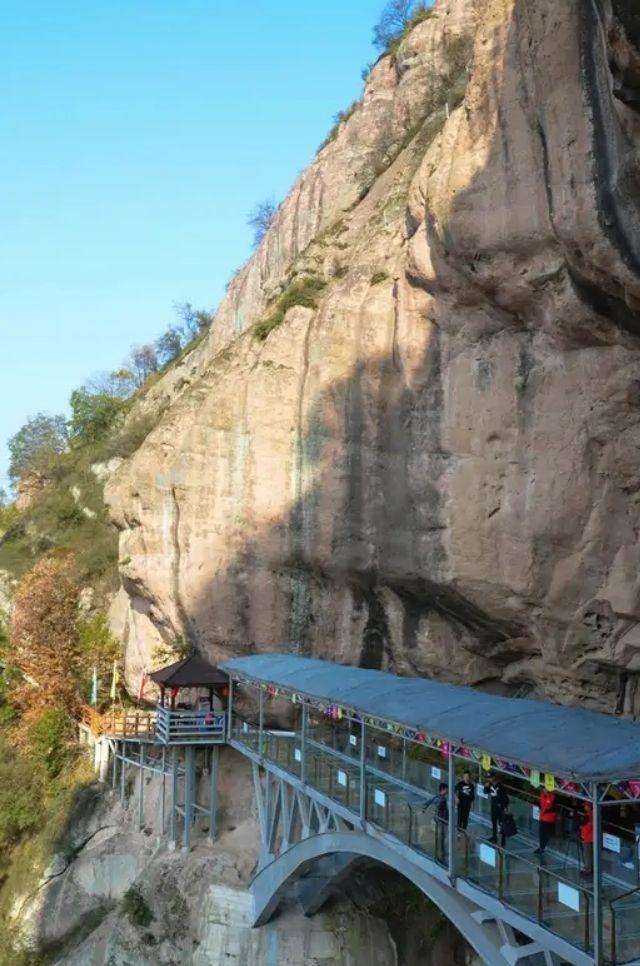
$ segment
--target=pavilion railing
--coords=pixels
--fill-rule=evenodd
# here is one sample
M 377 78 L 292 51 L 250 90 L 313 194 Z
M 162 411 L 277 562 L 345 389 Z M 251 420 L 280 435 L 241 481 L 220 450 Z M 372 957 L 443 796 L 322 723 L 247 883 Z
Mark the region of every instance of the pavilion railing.
M 156 729 L 156 712 L 113 710 L 102 713 L 91 707 L 82 707 L 81 712 L 81 720 L 92 732 L 97 737 L 101 736 L 135 738 L 154 738 Z
M 209 744 L 213 743 L 224 742 L 226 729 L 226 715 L 208 710 L 197 711 L 175 710 L 159 705 L 157 711 L 155 734 L 158 741 L 164 744 L 201 743 Z

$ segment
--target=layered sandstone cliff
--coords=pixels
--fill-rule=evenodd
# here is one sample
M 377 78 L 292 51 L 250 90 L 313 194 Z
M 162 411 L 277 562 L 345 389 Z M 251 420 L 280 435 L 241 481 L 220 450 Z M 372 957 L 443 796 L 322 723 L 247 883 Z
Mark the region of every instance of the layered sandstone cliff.
M 156 430 L 110 480 L 106 497 L 121 534 L 121 589 L 113 620 L 125 636 L 131 685 L 157 645 L 182 634 L 215 660 L 237 652 L 284 647 L 333 659 L 588 704 L 610 711 L 640 714 L 640 18 L 627 0 L 437 0 L 433 13 L 403 43 L 396 59 L 383 58 L 371 72 L 360 104 L 293 187 L 260 249 L 231 283 L 206 341 L 154 386 L 141 406 L 167 408 Z M 279 295 L 314 292 L 271 329 Z

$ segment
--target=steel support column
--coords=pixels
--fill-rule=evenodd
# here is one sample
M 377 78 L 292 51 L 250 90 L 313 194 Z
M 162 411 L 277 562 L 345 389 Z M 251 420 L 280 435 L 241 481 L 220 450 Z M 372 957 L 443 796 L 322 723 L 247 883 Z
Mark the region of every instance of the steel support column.
M 450 746 L 448 761 L 448 814 L 449 818 L 448 825 L 448 864 L 449 874 L 452 884 L 455 882 L 456 874 L 456 844 L 457 824 L 455 794 L 455 759 L 452 748 Z
M 173 847 L 177 846 L 177 827 L 178 805 L 178 788 L 179 768 L 178 751 L 177 747 L 172 747 L 172 791 L 171 814 L 171 819 L 170 840 Z
M 139 788 L 139 816 L 138 820 L 139 828 L 142 829 L 143 825 L 144 793 L 144 743 L 140 741 L 139 760 L 139 769 L 140 773 Z
M 113 755 L 112 772 L 112 788 L 115 789 L 117 782 L 117 741 L 110 745 L 111 751 Z
M 361 725 L 360 742 L 361 740 L 360 755 L 360 818 L 363 823 L 366 821 L 366 726 L 362 720 Z
M 218 745 L 214 745 L 211 750 L 210 769 L 210 804 L 209 827 L 209 838 L 212 843 L 215 839 L 216 835 L 218 792 L 219 753 Z
M 233 693 L 234 683 L 233 679 L 230 679 L 229 684 L 229 698 L 227 710 L 227 741 L 230 741 L 233 733 L 232 727 L 233 705 Z
M 306 704 L 302 704 L 301 725 L 301 752 L 300 775 L 303 785 L 306 781 L 306 743 L 307 721 L 307 708 Z
M 264 756 L 264 691 L 260 689 L 259 696 L 259 735 L 258 750 L 260 755 Z
M 160 828 L 160 834 L 164 836 L 166 820 L 166 748 L 163 746 L 161 760 L 162 773 L 161 782 L 161 805 Z
M 602 815 L 600 797 L 600 785 L 595 781 L 591 787 L 593 814 L 593 879 L 594 897 L 593 910 L 594 932 L 593 938 L 594 948 L 594 966 L 600 966 L 604 963 L 603 952 L 603 937 L 604 931 L 603 908 L 602 869 Z
M 195 768 L 194 747 L 188 744 L 185 748 L 184 781 L 184 814 L 183 847 L 185 850 L 189 850 L 191 842 L 191 828 L 193 817 Z
M 120 798 L 121 804 L 124 804 L 125 794 L 126 761 L 125 760 L 126 744 L 123 740 L 120 745 L 120 759 L 121 763 L 120 782 Z

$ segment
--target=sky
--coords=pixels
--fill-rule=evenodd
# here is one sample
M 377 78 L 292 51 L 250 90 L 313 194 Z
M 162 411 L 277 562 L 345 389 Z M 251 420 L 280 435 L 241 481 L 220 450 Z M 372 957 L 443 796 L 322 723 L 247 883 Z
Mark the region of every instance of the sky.
M 276 0 L 245 0 L 241 3 L 192 0 L 0 0 L 0 487 L 7 486 L 7 440 L 36 412 L 65 413 L 70 392 L 97 371 L 115 369 L 133 345 L 152 340 L 174 319 L 173 305 L 187 301 L 198 307 L 215 308 L 231 275 L 251 254 L 251 234 L 246 215 L 264 198 L 282 199 L 331 126 L 334 115 L 361 94 L 361 69 L 376 58 L 370 37 L 384 0 L 326 0 L 321 4 Z

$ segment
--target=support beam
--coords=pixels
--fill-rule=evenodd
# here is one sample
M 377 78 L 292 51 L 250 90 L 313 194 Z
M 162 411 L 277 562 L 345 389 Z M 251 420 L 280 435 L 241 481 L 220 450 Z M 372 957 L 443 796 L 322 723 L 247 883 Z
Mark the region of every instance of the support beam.
M 112 788 L 115 789 L 117 781 L 117 742 L 111 743 L 111 751 L 113 755 L 112 770 Z
M 185 749 L 184 782 L 184 815 L 183 848 L 189 851 L 191 843 L 191 830 L 193 818 L 194 789 L 195 777 L 195 766 L 194 747 L 188 744 Z
M 361 857 L 345 853 L 327 856 L 315 863 L 313 867 L 313 872 L 298 882 L 297 897 L 304 915 L 308 917 L 317 913 L 346 880 L 356 864 L 361 861 Z
M 232 720 L 233 714 L 233 706 L 234 684 L 233 678 L 229 680 L 229 698 L 227 712 L 227 742 L 230 742 L 233 732 Z
M 210 791 L 209 814 L 209 838 L 212 843 L 215 839 L 216 835 L 218 796 L 219 749 L 216 744 L 211 748 L 210 767 Z
M 594 901 L 593 913 L 594 931 L 593 941 L 594 945 L 594 966 L 601 966 L 604 962 L 603 954 L 604 950 L 603 938 L 604 934 L 603 921 L 602 856 L 602 815 L 600 799 L 600 788 L 598 783 L 594 782 L 591 787 L 593 814 L 593 879 Z
M 306 748 L 307 726 L 308 713 L 306 704 L 303 703 L 302 707 L 301 720 L 301 772 L 300 776 L 303 784 L 306 783 Z

